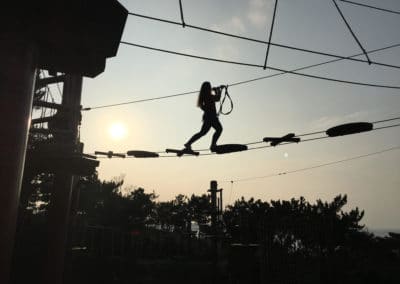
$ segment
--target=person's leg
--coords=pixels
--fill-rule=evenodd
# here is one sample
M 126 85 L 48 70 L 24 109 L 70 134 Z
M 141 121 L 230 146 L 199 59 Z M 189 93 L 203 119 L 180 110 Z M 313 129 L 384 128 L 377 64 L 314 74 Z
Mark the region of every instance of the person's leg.
M 187 148 L 190 148 L 193 143 L 206 134 L 210 130 L 211 126 L 211 124 L 209 120 L 203 120 L 203 124 L 200 131 L 192 136 L 187 143 L 186 143 L 183 145 Z
M 212 122 L 211 126 L 215 129 L 215 133 L 214 133 L 212 138 L 211 149 L 216 147 L 217 145 L 217 141 L 219 138 L 221 134 L 223 129 L 221 124 L 218 118 L 216 117 Z

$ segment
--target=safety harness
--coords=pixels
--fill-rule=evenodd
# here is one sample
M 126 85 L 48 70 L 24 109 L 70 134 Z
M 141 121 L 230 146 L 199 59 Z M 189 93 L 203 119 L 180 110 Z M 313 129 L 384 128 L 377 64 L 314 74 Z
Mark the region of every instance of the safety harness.
M 229 94 L 228 89 L 228 85 L 222 85 L 218 88 L 224 89 L 225 91 L 223 96 L 221 100 L 220 99 L 220 104 L 219 108 L 218 115 L 220 114 L 225 115 L 229 115 L 233 110 L 233 102 Z M 226 99 L 228 99 L 230 104 L 230 106 L 229 110 L 225 111 L 224 112 L 223 107 L 225 103 Z

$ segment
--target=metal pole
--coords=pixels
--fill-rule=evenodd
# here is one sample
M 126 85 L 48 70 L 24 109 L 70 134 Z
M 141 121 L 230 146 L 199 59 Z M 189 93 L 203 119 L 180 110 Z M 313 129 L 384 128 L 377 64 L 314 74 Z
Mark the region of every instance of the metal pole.
M 63 282 L 64 260 L 65 256 L 69 221 L 69 217 L 71 205 L 71 199 L 74 181 L 74 177 L 71 172 L 65 171 L 55 173 L 54 188 L 50 203 L 49 213 L 47 258 L 47 262 L 45 267 L 44 276 L 45 283 L 52 284 L 59 284 Z M 65 79 L 63 93 L 62 105 L 65 106 L 66 113 L 62 113 L 66 118 L 66 124 L 70 133 L 65 137 L 59 137 L 62 141 L 56 141 L 77 145 L 78 139 L 78 128 L 80 121 L 80 107 L 82 84 L 82 76 L 74 75 L 67 75 Z
M 36 72 L 35 65 L 34 47 L 30 43 L 20 39 L 12 39 L 0 40 L 0 113 L 2 120 L 0 124 L 0 131 L 1 135 L 0 144 L 0 179 L 2 183 L 0 195 L 0 283 L 8 284 L 10 280 L 11 261 L 15 235 L 18 206 L 26 151 L 29 125 L 31 111 L 34 86 L 34 81 Z

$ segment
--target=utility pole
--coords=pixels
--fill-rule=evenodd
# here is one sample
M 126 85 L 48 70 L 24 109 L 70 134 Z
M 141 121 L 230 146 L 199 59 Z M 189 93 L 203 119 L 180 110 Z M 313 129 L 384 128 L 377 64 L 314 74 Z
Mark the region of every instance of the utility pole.
M 213 236 L 216 236 L 217 232 L 217 190 L 217 181 L 214 181 L 214 180 L 210 182 L 210 189 L 207 191 L 210 192 L 211 198 L 211 222 L 212 232 Z
M 217 283 L 217 276 L 218 268 L 217 270 L 218 260 L 218 242 L 220 231 L 220 224 L 222 213 L 222 193 L 223 189 L 218 189 L 217 181 L 213 180 L 210 183 L 210 188 L 208 191 L 211 195 L 211 220 L 212 236 L 214 245 L 213 266 L 213 283 Z M 217 197 L 217 193 L 221 193 L 219 199 Z
M 214 180 L 210 182 L 210 189 L 207 191 L 210 192 L 211 198 L 211 205 L 212 209 L 211 216 L 211 224 L 213 235 L 217 235 L 219 231 L 219 224 L 221 220 L 222 214 L 223 209 L 222 196 L 223 189 L 218 189 L 218 186 L 217 181 Z M 218 198 L 217 193 L 220 193 Z

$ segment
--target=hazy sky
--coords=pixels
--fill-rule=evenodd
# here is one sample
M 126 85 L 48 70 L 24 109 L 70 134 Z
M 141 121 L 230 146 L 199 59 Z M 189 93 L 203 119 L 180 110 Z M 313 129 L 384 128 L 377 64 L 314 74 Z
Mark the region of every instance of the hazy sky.
M 217 180 L 224 191 L 225 204 L 242 196 L 260 198 L 264 200 L 289 198 L 303 196 L 312 202 L 317 199 L 330 200 L 338 194 L 348 194 L 349 208 L 357 206 L 367 211 L 363 222 L 370 228 L 400 228 L 400 150 L 335 165 L 287 175 L 232 184 L 226 181 L 289 171 L 377 151 L 400 145 L 400 127 L 368 133 L 284 146 L 230 154 L 199 157 L 144 159 L 102 159 L 98 169 L 101 180 L 125 175 L 126 186 L 141 186 L 150 191 L 155 190 L 161 200 L 170 199 L 180 193 L 188 195 L 205 193 L 211 180 Z M 264 136 L 279 136 L 291 132 L 299 134 L 323 130 L 338 124 L 356 121 L 371 121 L 400 116 L 400 90 L 347 85 L 290 75 L 284 75 L 230 88 L 235 110 L 229 115 L 220 117 L 224 130 L 218 143 L 243 143 L 262 140 Z M 198 90 L 202 82 L 207 80 L 216 85 L 232 83 L 275 73 L 264 69 L 204 61 L 151 51 L 120 44 L 117 57 L 108 60 L 105 72 L 94 79 L 84 79 L 82 107 L 90 107 Z M 195 106 L 197 94 L 187 96 L 84 112 L 81 130 L 81 139 L 85 144 L 85 152 L 92 153 L 96 150 L 122 152 L 133 150 L 163 151 L 167 148 L 181 148 L 188 138 L 200 129 L 202 112 Z M 348 56 L 362 52 L 339 16 L 331 0 L 280 0 L 278 7 L 272 42 Z M 264 64 L 266 45 L 223 37 L 217 35 L 129 16 L 123 35 L 124 41 L 216 58 L 259 64 Z M 272 17 L 274 0 L 182 0 L 186 23 L 260 39 L 267 40 Z M 387 13 L 343 3 L 338 3 L 366 51 L 400 43 L 400 15 Z M 310 74 L 371 83 L 400 86 L 400 70 L 353 62 L 343 61 L 303 71 Z M 150 0 L 142 1 L 126 0 L 120 2 L 131 12 L 180 21 L 179 0 Z M 291 69 L 329 60 L 330 58 L 271 46 L 268 62 L 272 67 Z M 400 47 L 369 55 L 372 60 L 400 66 Z M 363 3 L 400 11 L 400 0 L 362 1 Z M 109 128 L 118 122 L 127 130 L 124 137 L 115 140 L 109 133 Z M 209 148 L 212 131 L 195 144 L 193 148 Z

